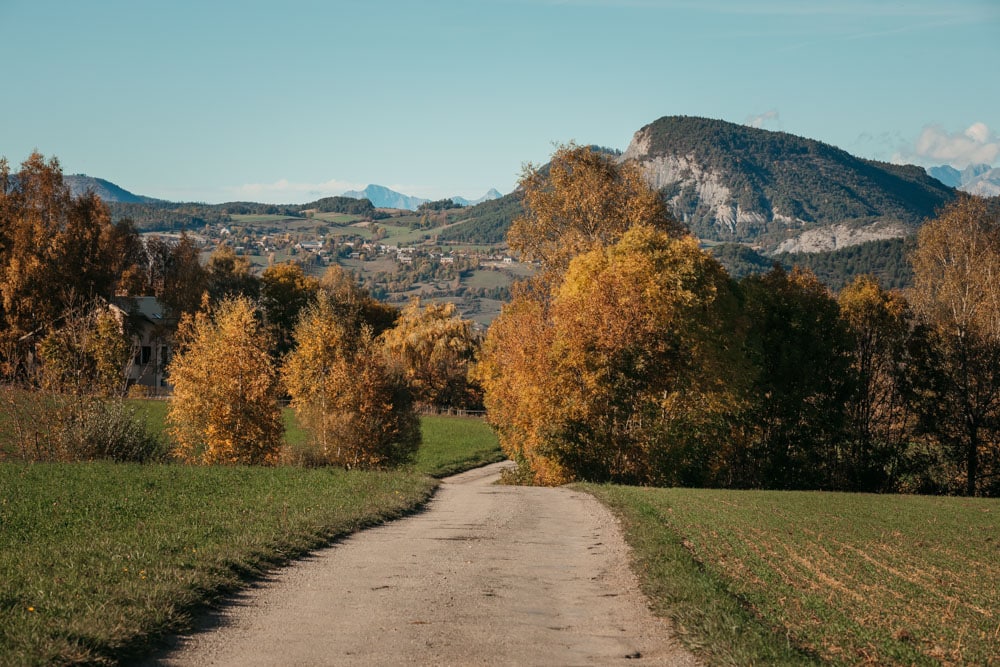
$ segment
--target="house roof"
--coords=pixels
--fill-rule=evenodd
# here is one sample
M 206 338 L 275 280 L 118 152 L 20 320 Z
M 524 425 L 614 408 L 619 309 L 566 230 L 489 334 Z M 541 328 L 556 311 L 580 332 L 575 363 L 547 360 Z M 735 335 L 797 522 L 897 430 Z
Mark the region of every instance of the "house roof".
M 128 314 L 142 317 L 154 323 L 163 322 L 169 319 L 166 307 L 156 297 L 150 296 L 142 297 L 131 297 L 116 299 L 114 304 Z

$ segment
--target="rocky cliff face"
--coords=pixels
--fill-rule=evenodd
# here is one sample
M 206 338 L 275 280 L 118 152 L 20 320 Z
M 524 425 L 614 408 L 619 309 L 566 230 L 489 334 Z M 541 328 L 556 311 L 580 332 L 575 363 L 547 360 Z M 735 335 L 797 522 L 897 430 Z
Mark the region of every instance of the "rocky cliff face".
M 638 130 L 620 160 L 634 160 L 643 168 L 651 185 L 664 193 L 675 215 L 700 237 L 720 241 L 744 243 L 766 252 L 817 252 L 906 235 L 954 195 L 952 190 L 915 168 L 886 165 L 856 158 L 834 147 L 804 138 L 700 118 L 665 117 Z

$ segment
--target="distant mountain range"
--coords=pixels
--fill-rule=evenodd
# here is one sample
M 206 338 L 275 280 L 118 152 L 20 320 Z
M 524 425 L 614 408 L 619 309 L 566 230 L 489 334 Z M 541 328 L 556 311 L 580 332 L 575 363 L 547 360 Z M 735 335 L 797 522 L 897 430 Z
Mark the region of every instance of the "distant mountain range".
M 135 194 L 107 180 L 81 174 L 63 176 L 74 197 L 91 190 L 106 202 L 142 204 L 149 203 L 164 203 L 164 200 Z M 361 191 L 349 191 L 340 196 L 356 199 L 368 199 L 377 208 L 389 208 L 415 210 L 422 204 L 431 201 L 423 198 L 408 196 L 382 186 L 371 184 Z M 496 189 L 490 189 L 484 196 L 474 200 L 469 200 L 462 197 L 452 197 L 451 200 L 462 206 L 471 206 L 503 197 Z
M 475 200 L 469 200 L 458 196 L 450 198 L 452 201 L 462 206 L 474 206 L 489 201 L 499 199 L 504 195 L 492 187 L 485 195 Z
M 376 208 L 386 208 L 416 210 L 422 204 L 431 200 L 405 195 L 383 186 L 371 184 L 359 192 L 355 190 L 344 192 L 342 196 L 358 199 L 368 199 Z
M 342 196 L 360 199 L 368 199 L 376 208 L 386 208 L 415 210 L 422 204 L 427 203 L 431 200 L 413 196 L 408 196 L 380 185 L 370 184 L 362 191 L 346 191 Z M 484 196 L 474 200 L 469 200 L 462 197 L 451 197 L 452 201 L 462 206 L 471 206 L 503 196 L 495 189 L 490 189 Z
M 1000 170 L 982 164 L 959 171 L 948 166 L 925 169 L 861 159 L 831 145 L 798 136 L 698 117 L 666 116 L 639 129 L 619 160 L 637 160 L 653 186 L 661 190 L 675 215 L 699 237 L 708 241 L 744 244 L 765 255 L 830 251 L 870 242 L 908 236 L 954 197 L 958 188 L 984 196 L 1000 195 Z M 503 196 L 494 189 L 476 201 L 453 197 L 455 202 L 469 207 L 468 218 L 445 231 L 448 238 L 473 243 L 501 243 L 511 220 L 522 210 L 518 192 Z M 164 207 L 167 202 L 136 195 L 102 179 L 78 175 L 64 177 L 75 193 L 91 189 L 108 202 Z M 345 198 L 368 199 L 375 207 L 415 210 L 428 199 L 406 195 L 373 183 L 363 190 L 344 193 Z
M 961 171 L 948 165 L 933 167 L 927 169 L 928 174 L 949 186 L 973 194 L 986 197 L 1000 196 L 1000 168 L 994 168 L 986 164 L 979 164 L 967 167 Z

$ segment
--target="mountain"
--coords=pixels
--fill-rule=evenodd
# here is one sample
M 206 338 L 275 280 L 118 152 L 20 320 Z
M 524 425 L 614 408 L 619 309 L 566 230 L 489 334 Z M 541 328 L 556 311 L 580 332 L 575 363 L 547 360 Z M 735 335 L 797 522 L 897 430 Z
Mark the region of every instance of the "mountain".
M 369 184 L 364 190 L 344 192 L 342 196 L 358 199 L 369 199 L 376 208 L 387 208 L 415 210 L 422 204 L 431 200 L 408 196 L 379 185 Z
M 949 165 L 941 165 L 943 166 L 931 167 L 926 169 L 929 175 L 935 178 L 949 187 L 956 188 L 960 188 L 962 181 L 962 172 Z
M 1000 196 L 1000 168 L 994 168 L 987 164 L 971 165 L 960 171 L 948 165 L 927 168 L 928 174 L 947 185 L 969 193 L 985 197 Z
M 156 203 L 163 200 L 134 194 L 106 180 L 81 174 L 65 175 L 63 179 L 73 195 L 78 196 L 92 190 L 105 202 L 138 203 Z
M 462 206 L 474 206 L 489 201 L 495 200 L 501 198 L 503 195 L 494 188 L 491 188 L 485 195 L 475 200 L 469 200 L 458 196 L 450 198 L 453 202 Z
M 438 242 L 452 242 L 491 245 L 504 243 L 506 233 L 514 219 L 523 213 L 522 196 L 518 189 L 513 192 L 495 199 L 488 200 L 462 210 L 463 219 L 438 234 Z
M 953 190 L 918 167 L 894 165 L 857 158 L 834 146 L 802 137 L 698 117 L 666 116 L 638 130 L 621 160 L 635 159 L 644 169 L 652 185 L 665 193 L 675 214 L 700 238 L 716 241 L 745 243 L 766 252 L 817 252 L 908 235 L 956 195 Z

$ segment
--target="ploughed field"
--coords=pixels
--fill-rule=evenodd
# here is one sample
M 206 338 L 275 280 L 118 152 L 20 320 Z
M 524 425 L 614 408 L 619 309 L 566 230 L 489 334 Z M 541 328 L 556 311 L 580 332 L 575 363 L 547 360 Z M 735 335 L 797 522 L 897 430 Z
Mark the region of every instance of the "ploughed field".
M 800 492 L 658 489 L 587 485 L 588 489 L 623 518 L 627 538 L 634 548 L 635 567 L 658 613 L 675 619 L 683 639 L 706 656 L 711 664 L 800 664 L 814 661 L 835 664 L 1000 664 L 1000 503 L 995 499 Z

